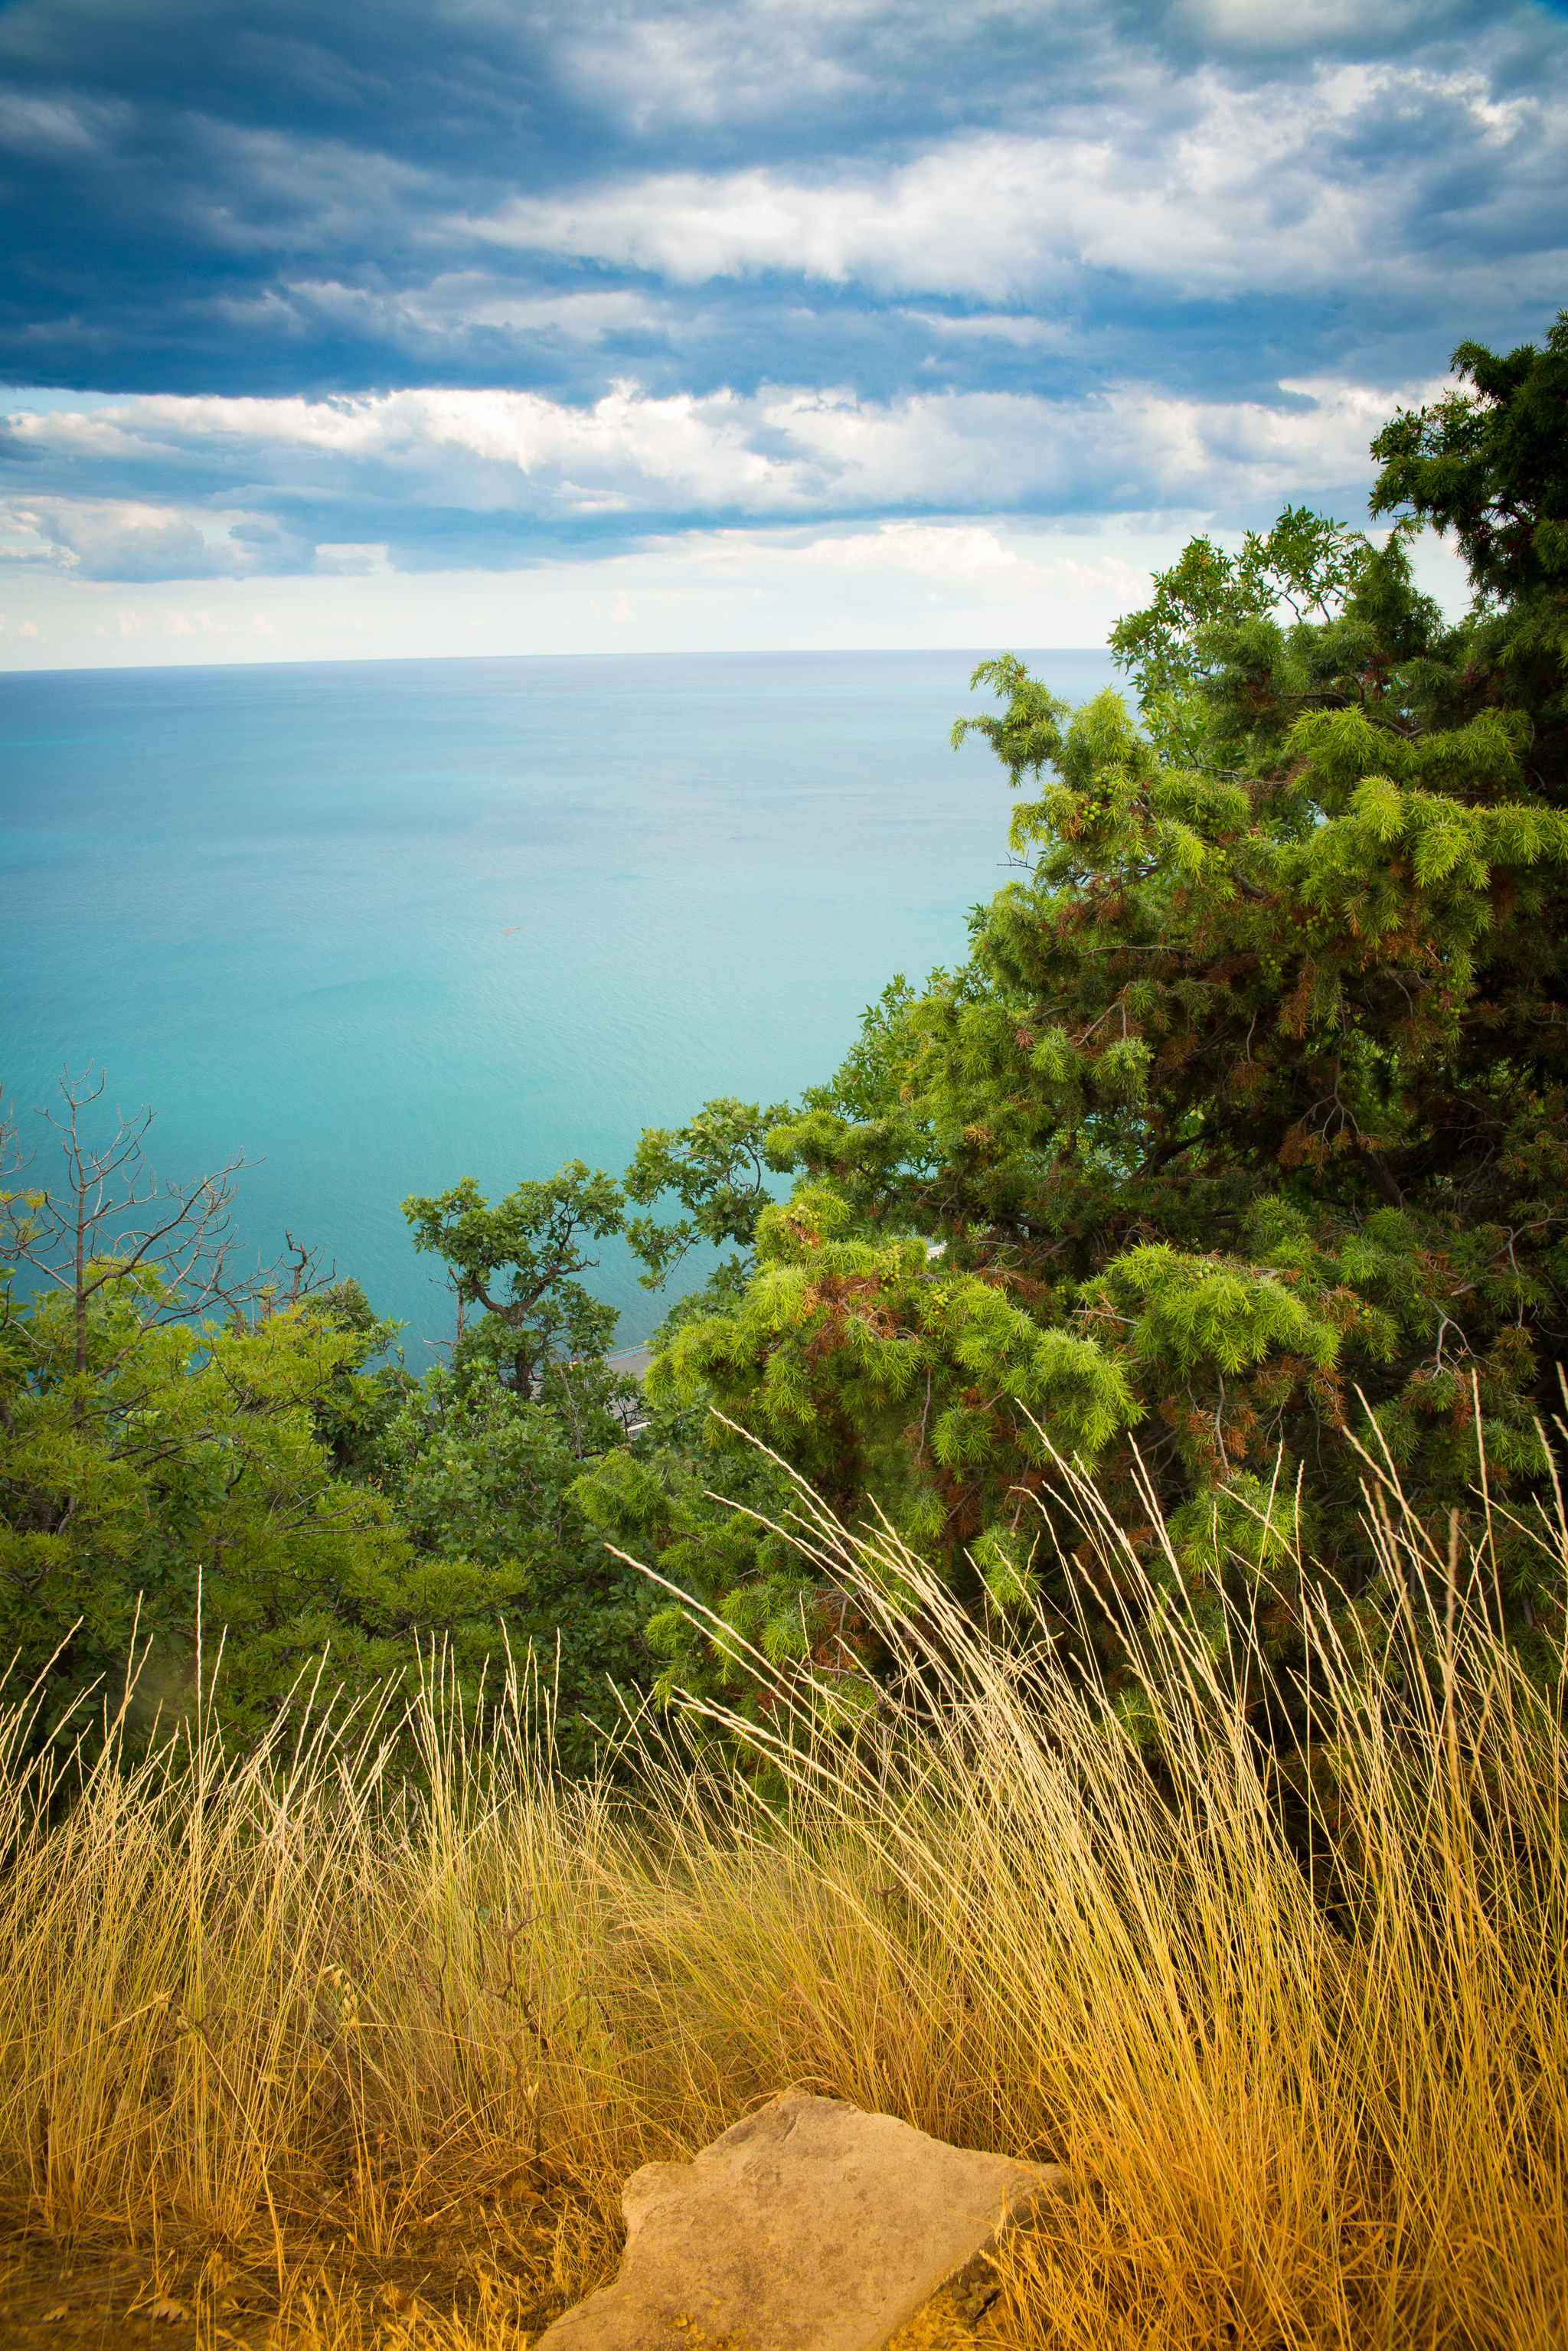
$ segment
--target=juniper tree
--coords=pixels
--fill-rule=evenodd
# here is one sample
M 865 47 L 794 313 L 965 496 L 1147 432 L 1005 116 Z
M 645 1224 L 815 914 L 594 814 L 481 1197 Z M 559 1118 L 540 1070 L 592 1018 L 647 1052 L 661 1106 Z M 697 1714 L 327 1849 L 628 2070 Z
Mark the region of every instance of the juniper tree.
M 1035 1545 L 1051 1447 L 1093 1467 L 1136 1531 L 1153 1498 L 1177 1537 L 1176 1576 L 1202 1610 L 1224 1580 L 1253 1581 L 1286 1639 L 1291 1605 L 1269 1573 L 1293 1538 L 1352 1592 L 1373 1573 L 1359 1525 L 1366 1457 L 1401 1481 L 1445 1558 L 1450 1515 L 1478 1511 L 1478 1414 L 1485 1416 L 1492 1490 L 1521 1508 L 1550 1468 L 1543 1435 L 1568 1335 L 1568 830 L 1563 756 L 1568 569 L 1564 463 L 1568 331 L 1559 319 L 1543 350 L 1455 355 L 1466 390 L 1385 428 L 1373 510 L 1401 517 L 1384 544 L 1297 507 L 1233 556 L 1197 539 L 1112 639 L 1134 699 L 1106 692 L 1075 713 L 1010 655 L 976 670 L 1003 709 L 955 729 L 988 738 L 1016 794 L 1009 842 L 1024 871 L 974 915 L 969 961 L 874 1008 L 852 1063 L 767 1139 L 801 1179 L 792 1200 L 760 1212 L 757 1270 L 742 1300 L 674 1327 L 649 1384 L 672 1399 L 710 1400 L 815 1479 L 848 1520 L 881 1506 L 967 1588 L 1004 1604 L 1045 1580 L 1069 1611 L 1070 1543 Z M 730 1622 L 753 1621 L 758 1590 L 775 1593 L 772 1654 L 829 1665 L 844 1635 L 830 1600 L 743 1555 L 713 1594 Z M 1413 584 L 1406 541 L 1423 525 L 1453 529 L 1470 566 L 1474 608 L 1455 626 Z M 1523 1628 L 1563 1599 L 1538 1552 L 1500 1529 L 1492 1604 Z M 733 1657 L 676 1632 L 676 1675 L 733 1674 Z

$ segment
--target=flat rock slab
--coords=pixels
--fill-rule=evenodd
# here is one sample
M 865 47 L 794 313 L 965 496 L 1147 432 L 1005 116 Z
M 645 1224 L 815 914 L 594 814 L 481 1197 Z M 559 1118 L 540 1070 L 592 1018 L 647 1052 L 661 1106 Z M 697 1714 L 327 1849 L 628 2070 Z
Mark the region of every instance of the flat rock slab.
M 876 2351 L 951 2278 L 1047 2198 L 1068 2189 L 1066 2171 L 951 2147 L 890 2116 L 790 2090 L 723 2135 L 688 2164 L 649 2164 L 628 2179 L 622 2196 L 628 2237 L 618 2279 L 563 2315 L 541 2335 L 535 2351 L 674 2351 L 722 2345 L 726 2351 Z

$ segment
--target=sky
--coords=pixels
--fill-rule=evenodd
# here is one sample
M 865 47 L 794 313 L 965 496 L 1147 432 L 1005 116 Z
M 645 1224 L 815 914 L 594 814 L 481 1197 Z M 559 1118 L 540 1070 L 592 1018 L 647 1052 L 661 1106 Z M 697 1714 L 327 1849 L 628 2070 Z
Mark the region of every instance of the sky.
M 1364 522 L 1374 433 L 1396 406 L 1435 396 L 1458 340 L 1538 340 L 1568 297 L 1568 12 L 1525 0 L 0 0 L 0 667 L 615 650 L 1096 643 L 1197 529 L 1230 538 L 1296 501 Z M 1464 584 L 1452 557 L 1430 545 L 1422 576 L 1456 608 Z

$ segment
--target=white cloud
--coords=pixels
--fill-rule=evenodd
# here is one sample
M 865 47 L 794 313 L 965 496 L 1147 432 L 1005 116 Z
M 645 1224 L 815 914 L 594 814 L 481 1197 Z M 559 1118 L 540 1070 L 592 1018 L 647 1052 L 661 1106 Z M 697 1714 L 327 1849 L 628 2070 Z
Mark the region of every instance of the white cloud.
M 322 541 L 316 546 L 314 569 L 334 576 L 357 576 L 387 569 L 390 551 L 384 542 L 342 542 Z
M 123 120 L 129 110 L 121 106 L 26 96 L 16 92 L 0 92 L 0 148 L 45 155 L 82 155 L 99 146 L 108 129 Z
M 489 268 L 467 267 L 443 271 L 427 283 L 393 290 L 348 286 L 333 280 L 298 279 L 284 287 L 290 308 L 308 323 L 323 322 L 355 335 L 389 336 L 400 341 L 441 338 L 459 329 L 489 329 L 593 349 L 623 337 L 657 331 L 666 323 L 660 300 L 639 288 L 546 289 L 515 282 Z
M 173 506 L 125 497 L 74 497 L 49 495 L 0 502 L 0 551 L 6 559 L 71 571 L 83 578 L 118 580 L 210 576 L 237 570 L 245 559 L 222 528 Z M 58 419 L 64 439 L 81 420 L 67 414 Z
M 49 495 L 0 502 L 0 559 L 69 573 L 84 580 L 120 581 L 230 577 L 255 570 L 314 569 L 312 543 L 283 528 L 267 513 L 229 507 L 208 511 L 188 495 L 158 502 L 140 496 Z M 111 433 L 98 440 L 91 452 L 103 474 L 160 455 L 132 434 L 124 445 Z M 69 450 L 82 418 L 65 413 L 46 421 L 59 427 L 59 446 Z
M 292 125 L 255 125 L 231 119 L 221 125 L 225 182 L 206 189 L 193 216 L 214 249 L 240 255 L 277 250 L 278 224 L 285 221 L 287 250 L 331 253 L 383 230 L 388 222 L 432 193 L 433 174 L 368 146 L 353 131 L 345 138 L 310 136 Z
M 134 639 L 101 628 L 100 592 L 61 574 L 39 580 L 48 604 L 49 645 L 24 648 L 6 637 L 7 665 L 338 658 L 456 653 L 574 652 L 601 649 L 608 628 L 623 650 L 960 644 L 992 650 L 1001 644 L 1093 643 L 1146 586 L 1148 563 L 1173 559 L 1180 532 L 1020 536 L 1002 520 L 943 519 L 867 531 L 729 529 L 663 537 L 629 554 L 550 560 L 510 576 L 455 572 L 367 575 L 350 583 L 311 576 L 270 582 L 265 616 L 242 581 L 204 582 L 193 597 L 135 591 L 120 609 L 141 622 Z
M 995 530 L 977 524 L 937 524 L 893 522 L 883 524 L 876 531 L 814 539 L 799 551 L 799 559 L 853 570 L 904 570 L 942 580 L 991 586 L 1001 580 L 1019 585 L 1035 575 L 1036 568 L 1001 543 Z
M 1148 573 L 1113 551 L 1103 550 L 1086 559 L 1061 552 L 1059 542 L 1034 540 L 1032 556 L 1006 542 L 1000 527 L 969 522 L 915 523 L 895 520 L 871 531 L 816 538 L 780 557 L 805 569 L 863 574 L 884 586 L 902 573 L 935 582 L 950 597 L 961 597 L 976 610 L 996 605 L 1034 604 L 1059 615 L 1076 611 L 1084 622 L 1103 616 L 1106 628 L 1122 611 L 1133 609 L 1148 591 Z
M 862 0 L 753 0 L 753 4 L 684 11 L 662 7 L 647 14 L 622 5 L 609 10 L 579 6 L 570 11 L 571 33 L 561 47 L 562 64 L 581 101 L 596 109 L 608 103 L 630 128 L 644 133 L 657 124 L 734 124 L 769 117 L 777 111 L 781 98 L 796 108 L 821 110 L 838 100 L 874 95 L 874 80 L 862 61 L 833 52 L 837 39 L 876 27 L 879 8 Z
M 413 12 L 318 12 L 298 41 L 245 0 L 192 47 L 185 0 L 32 0 L 0 13 L 0 133 L 46 159 L 14 192 L 35 268 L 6 364 L 73 378 L 233 389 L 506 382 L 593 402 L 615 376 L 637 375 L 662 392 L 847 381 L 875 398 L 937 381 L 1014 391 L 1030 379 L 1058 388 L 1163 377 L 1174 387 L 1256 391 L 1266 369 L 1400 377 L 1436 363 L 1458 331 L 1510 341 L 1541 331 L 1563 282 L 1568 102 L 1562 22 L 1535 0 L 984 0 L 963 9 L 928 0 L 413 0 Z M 90 301 L 78 268 L 84 235 L 94 252 Z
M 827 387 L 653 396 L 628 383 L 585 407 L 524 392 L 421 390 L 327 401 L 152 397 L 85 413 L 15 416 L 10 434 L 33 457 L 35 475 L 80 483 L 83 496 L 46 495 L 0 509 L 14 556 L 99 580 L 278 575 L 319 569 L 354 573 L 417 561 L 433 516 L 444 531 L 507 528 L 495 559 L 526 563 L 537 553 L 520 523 L 560 533 L 613 518 L 630 530 L 674 517 L 829 520 L 919 506 L 946 512 L 1260 509 L 1282 498 L 1343 491 L 1369 477 L 1368 442 L 1398 397 L 1416 399 L 1435 386 L 1368 387 L 1322 381 L 1292 386 L 1281 405 L 1185 400 L 1135 385 L 1075 402 L 1016 393 L 935 393 L 877 403 Z M 902 521 L 879 544 L 906 564 L 933 541 Z M 978 539 L 944 542 L 954 560 L 981 561 Z M 159 505 L 144 486 L 158 478 L 181 487 Z
M 664 172 L 552 197 L 514 196 L 486 214 L 449 224 L 485 243 L 645 271 L 674 285 L 773 272 L 892 294 L 936 294 L 984 302 L 1038 300 L 1063 293 L 1084 268 L 1158 283 L 1166 298 L 1371 284 L 1390 270 L 1451 271 L 1440 238 L 1423 257 L 1410 252 L 1409 215 L 1432 161 L 1444 172 L 1465 147 L 1489 166 L 1476 200 L 1494 198 L 1510 165 L 1560 147 L 1568 134 L 1561 108 L 1532 93 L 1498 103 L 1479 74 L 1340 63 L 1299 86 L 1242 87 L 1209 68 L 1188 77 L 1178 96 L 1151 89 L 1096 108 L 1082 124 L 1040 135 L 993 134 L 956 137 L 894 170 L 868 171 L 864 163 L 802 178 L 766 166 L 724 173 Z M 1445 127 L 1426 154 L 1405 141 L 1380 169 L 1375 152 L 1354 172 L 1334 169 L 1335 152 L 1392 111 Z
M 1408 41 L 1412 35 L 1430 31 L 1435 12 L 1430 0 L 1186 0 L 1172 12 L 1176 23 L 1186 26 L 1207 46 L 1220 46 L 1235 54 L 1280 55 L 1318 51 L 1341 44 L 1364 42 L 1371 35 L 1386 43 Z

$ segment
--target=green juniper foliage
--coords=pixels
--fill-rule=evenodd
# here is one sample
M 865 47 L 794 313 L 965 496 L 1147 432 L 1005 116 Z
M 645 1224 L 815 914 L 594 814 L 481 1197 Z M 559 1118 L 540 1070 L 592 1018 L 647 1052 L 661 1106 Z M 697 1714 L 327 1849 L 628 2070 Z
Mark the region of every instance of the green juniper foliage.
M 1001 1605 L 1040 1591 L 1072 1621 L 1071 1543 L 1037 1541 L 1051 1448 L 1089 1464 L 1134 1525 L 1166 1512 L 1193 1605 L 1212 1610 L 1216 1583 L 1253 1575 L 1286 1640 L 1290 1613 L 1266 1573 L 1292 1533 L 1353 1593 L 1371 1576 L 1359 1520 L 1364 1448 L 1402 1482 L 1446 1554 L 1449 1515 L 1478 1510 L 1477 1409 L 1486 1418 L 1492 1496 L 1517 1511 L 1549 1468 L 1541 1426 L 1568 1343 L 1568 784 L 1563 757 L 1568 575 L 1563 457 L 1568 330 L 1560 319 L 1544 351 L 1456 355 L 1473 389 L 1385 428 L 1375 509 L 1403 517 L 1385 545 L 1297 507 L 1233 556 L 1197 539 L 1112 640 L 1136 701 L 1108 691 L 1074 714 L 1010 655 L 976 670 L 1004 707 L 955 727 L 989 740 L 1016 794 L 1009 840 L 1022 872 L 973 916 L 970 961 L 883 997 L 844 1070 L 766 1139 L 800 1179 L 789 1201 L 762 1207 L 745 1292 L 674 1327 L 649 1381 L 654 1395 L 712 1403 L 809 1476 L 849 1523 L 877 1508 L 976 1596 Z M 759 1646 L 831 1668 L 847 1635 L 832 1594 L 809 1593 L 738 1541 L 730 1590 L 703 1593 L 737 1627 L 777 1603 Z M 1453 530 L 1470 566 L 1476 605 L 1456 627 L 1412 583 L 1406 542 L 1421 523 Z M 1497 1602 L 1523 1633 L 1562 1597 L 1500 1520 Z M 684 1672 L 733 1681 L 732 1644 L 686 1635 Z

